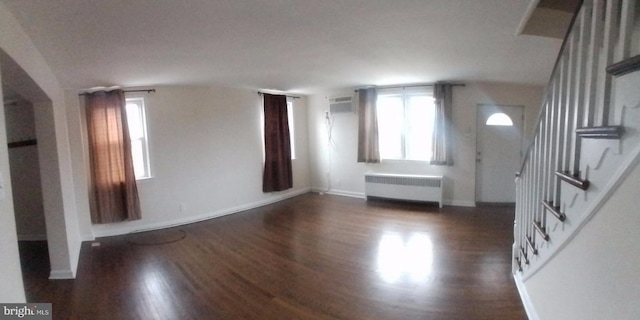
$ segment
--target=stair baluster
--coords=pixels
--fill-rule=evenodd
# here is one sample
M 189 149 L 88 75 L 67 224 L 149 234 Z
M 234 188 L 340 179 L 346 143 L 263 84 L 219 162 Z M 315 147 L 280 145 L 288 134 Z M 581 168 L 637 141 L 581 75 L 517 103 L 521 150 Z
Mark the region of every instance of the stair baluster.
M 591 192 L 588 177 L 593 169 L 592 164 L 581 163 L 581 159 L 589 155 L 583 150 L 586 139 L 622 139 L 626 128 L 614 124 L 616 108 L 612 107 L 615 78 L 640 69 L 640 56 L 628 58 L 635 51 L 640 51 L 640 45 L 632 46 L 632 36 L 638 38 L 640 21 L 635 15 L 638 0 L 584 0 L 572 23 L 556 62 L 541 108 L 534 136 L 529 140 L 530 144 L 517 177 L 516 214 L 514 233 L 514 269 L 527 274 L 534 272 L 552 256 L 555 250 L 571 237 L 561 232 L 575 232 L 574 225 L 583 221 L 584 217 L 571 215 L 571 207 L 576 200 L 587 201 L 585 197 L 580 197 L 581 192 Z M 554 219 L 546 220 L 549 213 Z M 559 228 L 555 226 L 570 222 Z

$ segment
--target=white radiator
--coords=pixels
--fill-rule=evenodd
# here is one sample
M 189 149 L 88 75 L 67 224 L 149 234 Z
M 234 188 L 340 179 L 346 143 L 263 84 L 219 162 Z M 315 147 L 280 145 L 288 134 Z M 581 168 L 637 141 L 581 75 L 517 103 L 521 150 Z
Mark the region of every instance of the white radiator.
M 366 198 L 373 197 L 416 201 L 433 202 L 437 202 L 442 209 L 442 176 L 408 175 L 373 173 L 365 173 L 365 194 Z

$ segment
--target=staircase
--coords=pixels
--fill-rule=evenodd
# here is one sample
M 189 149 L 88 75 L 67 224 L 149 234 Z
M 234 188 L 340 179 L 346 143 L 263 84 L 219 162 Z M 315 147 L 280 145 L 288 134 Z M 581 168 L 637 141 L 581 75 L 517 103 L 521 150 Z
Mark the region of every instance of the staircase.
M 574 18 L 559 55 L 543 101 L 535 135 L 516 179 L 516 211 L 513 252 L 513 273 L 524 282 L 542 268 L 574 238 L 613 193 L 627 174 L 640 160 L 640 55 L 640 21 L 636 0 L 584 0 Z

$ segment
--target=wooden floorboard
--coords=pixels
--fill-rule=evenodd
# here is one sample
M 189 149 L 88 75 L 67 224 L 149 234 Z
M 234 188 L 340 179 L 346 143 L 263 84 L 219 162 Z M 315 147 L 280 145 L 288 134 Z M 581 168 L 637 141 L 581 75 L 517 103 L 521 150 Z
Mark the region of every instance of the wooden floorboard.
M 511 274 L 511 247 L 513 240 L 513 207 L 460 208 L 364 200 L 327 195 L 307 194 L 272 205 L 202 222 L 149 233 L 96 239 L 100 247 L 92 247 L 90 242 L 83 243 L 76 280 L 48 280 L 48 261 L 45 243 L 31 242 L 20 244 L 27 301 L 53 303 L 54 319 L 466 319 L 527 319 Z

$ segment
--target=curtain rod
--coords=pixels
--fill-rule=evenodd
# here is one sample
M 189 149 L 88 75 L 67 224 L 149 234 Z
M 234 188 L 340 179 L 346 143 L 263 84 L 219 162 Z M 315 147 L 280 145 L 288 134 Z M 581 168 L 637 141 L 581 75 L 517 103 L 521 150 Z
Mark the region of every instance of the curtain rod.
M 144 92 L 149 93 L 156 92 L 156 89 L 141 89 L 139 90 L 124 90 L 122 91 L 126 93 L 139 92 Z M 83 96 L 91 94 L 92 93 L 86 92 L 84 93 L 77 94 L 80 96 Z
M 294 99 L 300 99 L 300 97 L 298 96 L 293 96 L 285 95 L 286 97 Z M 256 93 L 259 95 L 263 95 L 263 92 L 259 91 Z
M 424 87 L 432 87 L 435 85 L 433 84 L 425 84 L 421 85 L 404 85 L 390 86 L 386 86 L 374 87 L 377 89 L 385 89 L 404 88 Z M 450 85 L 453 86 L 464 87 L 467 85 L 463 83 L 451 83 Z M 355 92 L 357 92 L 361 89 L 356 89 Z

